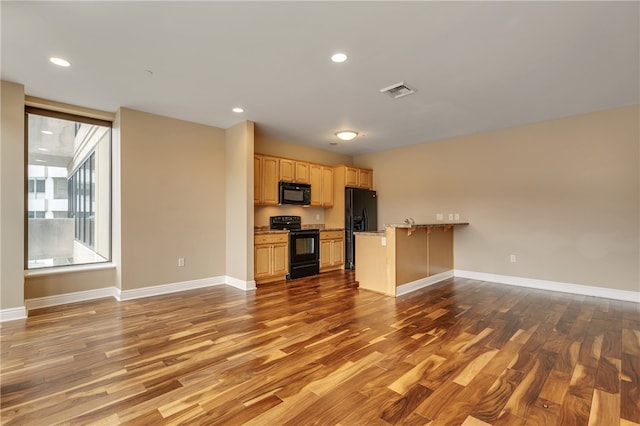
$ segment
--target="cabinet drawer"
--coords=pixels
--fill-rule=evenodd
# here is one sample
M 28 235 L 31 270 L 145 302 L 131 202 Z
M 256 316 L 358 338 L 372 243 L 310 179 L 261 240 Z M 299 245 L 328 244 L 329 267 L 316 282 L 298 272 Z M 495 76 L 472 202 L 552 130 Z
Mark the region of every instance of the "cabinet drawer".
M 288 240 L 288 233 L 280 233 L 278 234 L 263 234 L 254 236 L 254 245 L 265 244 L 269 244 L 287 242 Z
M 321 240 L 332 239 L 340 239 L 344 238 L 344 231 L 321 231 L 320 234 L 320 238 Z

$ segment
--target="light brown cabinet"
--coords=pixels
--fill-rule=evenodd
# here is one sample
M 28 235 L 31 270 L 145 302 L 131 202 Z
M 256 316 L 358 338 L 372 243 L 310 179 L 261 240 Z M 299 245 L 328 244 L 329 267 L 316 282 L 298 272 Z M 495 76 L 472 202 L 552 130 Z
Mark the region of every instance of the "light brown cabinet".
M 254 236 L 254 278 L 257 284 L 266 283 L 285 279 L 288 269 L 288 233 L 280 233 L 278 234 L 263 234 Z
M 372 189 L 373 185 L 372 178 L 372 171 L 369 169 L 364 169 L 345 166 L 345 186 Z
M 311 188 L 311 206 L 332 207 L 334 198 L 333 191 L 333 168 L 316 164 L 309 164 L 309 172 Z
M 256 154 L 254 157 L 254 204 L 259 205 L 278 205 L 278 183 L 279 163 L 280 161 L 277 157 L 273 157 Z
M 310 164 L 306 162 L 298 161 L 287 159 L 280 159 L 279 181 L 283 181 L 310 184 Z
M 323 192 L 322 201 L 322 207 L 332 207 L 334 204 L 334 172 L 332 167 L 322 166 L 322 188 Z
M 323 272 L 340 269 L 344 266 L 344 231 L 320 231 L 320 272 Z

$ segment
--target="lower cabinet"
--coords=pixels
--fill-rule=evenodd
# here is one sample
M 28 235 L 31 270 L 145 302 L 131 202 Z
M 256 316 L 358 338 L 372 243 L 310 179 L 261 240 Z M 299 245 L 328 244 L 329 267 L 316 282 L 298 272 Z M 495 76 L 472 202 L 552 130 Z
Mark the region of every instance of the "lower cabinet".
M 271 282 L 285 279 L 288 271 L 288 233 L 281 233 L 279 234 L 262 234 L 254 236 L 254 278 L 257 284 Z
M 323 272 L 340 269 L 344 266 L 344 231 L 320 231 L 320 272 Z

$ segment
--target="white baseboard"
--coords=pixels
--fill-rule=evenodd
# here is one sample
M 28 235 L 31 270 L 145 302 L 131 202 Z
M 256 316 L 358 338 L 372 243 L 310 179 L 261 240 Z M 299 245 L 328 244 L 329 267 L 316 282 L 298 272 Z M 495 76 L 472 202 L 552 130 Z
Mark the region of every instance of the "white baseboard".
M 173 283 L 123 291 L 119 289 L 116 290 L 116 298 L 120 301 L 129 300 L 160 295 L 189 290 L 219 285 L 226 284 L 226 277 L 224 276 L 215 277 L 181 282 Z
M 545 290 L 581 295 L 598 297 L 631 302 L 640 303 L 640 292 L 636 292 L 575 284 L 535 279 L 519 277 L 460 270 L 454 270 L 454 276 L 459 277 L 510 285 Z
M 446 271 L 439 274 L 434 275 L 411 282 L 406 284 L 401 285 L 396 288 L 396 297 L 410 293 L 417 290 L 434 284 L 455 276 L 452 270 L 450 271 Z
M 0 310 L 0 322 L 16 320 L 23 319 L 27 318 L 27 312 L 26 307 L 17 307 L 15 308 L 9 308 Z
M 257 288 L 255 280 L 248 281 L 244 281 L 230 276 L 225 276 L 225 282 L 226 284 L 245 291 L 255 290 Z
M 77 292 L 30 299 L 25 300 L 25 303 L 27 311 L 35 309 L 66 304 L 91 300 L 108 297 L 116 297 L 116 287 L 107 287 L 98 289 Z
M 256 290 L 256 285 L 255 281 L 243 281 L 232 277 L 223 276 L 188 281 L 128 290 L 123 291 L 115 287 L 110 287 L 98 289 L 30 299 L 26 300 L 24 308 L 16 308 L 0 310 L 0 322 L 16 319 L 26 318 L 29 310 L 97 299 L 107 297 L 113 297 L 119 301 L 129 300 L 166 294 L 201 288 L 226 284 L 245 291 Z

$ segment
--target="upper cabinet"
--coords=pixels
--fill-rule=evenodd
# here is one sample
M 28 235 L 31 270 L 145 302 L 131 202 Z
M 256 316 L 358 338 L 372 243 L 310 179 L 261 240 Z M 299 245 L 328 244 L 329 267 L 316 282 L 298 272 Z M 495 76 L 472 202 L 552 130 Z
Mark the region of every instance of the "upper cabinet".
M 334 194 L 333 177 L 333 168 L 317 164 L 309 164 L 309 172 L 311 188 L 311 206 L 332 207 L 333 205 Z
M 261 205 L 278 205 L 278 185 L 279 159 L 275 157 L 265 156 L 258 154 L 254 154 L 254 204 Z
M 324 207 L 324 208 L 337 207 L 337 209 L 328 209 L 326 215 L 328 215 L 331 223 L 335 227 L 344 228 L 344 222 L 344 191 L 344 187 L 355 187 L 373 189 L 373 170 L 346 165 L 336 166 L 331 166 L 258 154 L 254 154 L 254 205 L 278 205 L 278 181 L 311 184 L 311 206 Z M 333 214 L 330 210 L 336 210 Z M 335 221 L 331 219 L 335 215 Z
M 344 186 L 351 187 L 357 187 L 362 188 L 373 189 L 373 171 L 369 169 L 358 168 L 349 166 L 339 166 L 340 168 L 344 168 Z
M 310 172 L 309 163 L 287 159 L 280 159 L 280 170 L 279 177 L 280 181 L 310 184 Z

